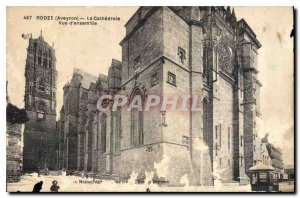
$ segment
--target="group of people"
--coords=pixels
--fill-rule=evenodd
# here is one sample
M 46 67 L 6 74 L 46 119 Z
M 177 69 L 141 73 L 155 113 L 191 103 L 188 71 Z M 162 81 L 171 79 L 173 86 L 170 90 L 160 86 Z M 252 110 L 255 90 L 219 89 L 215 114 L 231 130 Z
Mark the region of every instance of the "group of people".
M 35 192 L 36 193 L 41 191 L 43 185 L 43 181 L 41 181 L 35 184 L 32 192 Z M 60 187 L 57 185 L 58 183 L 55 179 L 52 183 L 52 187 L 51 185 L 50 190 L 52 192 L 58 192 L 58 191 Z

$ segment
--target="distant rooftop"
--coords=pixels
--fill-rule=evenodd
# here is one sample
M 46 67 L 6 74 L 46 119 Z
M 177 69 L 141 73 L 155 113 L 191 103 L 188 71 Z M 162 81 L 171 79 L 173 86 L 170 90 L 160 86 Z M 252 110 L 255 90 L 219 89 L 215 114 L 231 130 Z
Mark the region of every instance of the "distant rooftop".
M 274 168 L 272 166 L 261 163 L 258 164 L 250 168 L 249 170 L 252 171 L 267 170 L 274 170 Z

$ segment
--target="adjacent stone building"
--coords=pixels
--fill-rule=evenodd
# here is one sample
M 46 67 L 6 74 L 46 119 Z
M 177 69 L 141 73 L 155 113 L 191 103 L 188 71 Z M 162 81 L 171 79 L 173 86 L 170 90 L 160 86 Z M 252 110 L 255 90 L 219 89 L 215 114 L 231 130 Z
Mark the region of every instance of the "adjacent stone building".
M 57 77 L 55 52 L 54 48 L 47 43 L 44 39 L 41 31 L 41 35 L 37 39 L 29 38 L 29 44 L 27 50 L 27 56 L 25 70 L 25 99 L 24 97 L 25 105 L 25 109 L 30 120 L 25 125 L 24 134 L 23 167 L 25 172 L 36 171 L 46 168 L 53 170 L 57 168 L 58 160 L 58 141 L 56 125 L 56 81 Z
M 257 137 L 256 120 L 260 113 L 259 91 L 261 84 L 258 79 L 257 51 L 261 46 L 254 33 L 245 20 L 237 21 L 234 11 L 227 7 L 140 7 L 126 24 L 126 35 L 120 44 L 122 48 L 122 62 L 113 60 L 107 76 L 100 74 L 97 78 L 75 70 L 71 81 L 64 88 L 64 101 L 59 122 L 61 167 L 70 170 L 83 171 L 101 177 L 125 177 L 136 171 L 142 180 L 145 176 L 145 171 L 153 171 L 155 176 L 173 185 L 180 185 L 180 179 L 186 175 L 189 179 L 191 185 L 213 185 L 217 179 L 223 182 L 247 182 L 250 167 L 260 160 L 260 143 Z M 146 99 L 150 94 L 170 98 L 185 95 L 198 98 L 201 111 L 192 111 L 190 105 L 188 111 L 154 108 L 149 111 L 142 111 L 118 109 L 117 111 L 99 111 L 96 105 L 97 99 L 104 94 L 124 95 L 131 100 L 135 95 Z M 162 162 L 167 171 L 162 172 L 158 167 Z
M 18 182 L 22 173 L 22 156 L 21 135 L 21 129 L 22 125 L 20 124 L 13 124 L 7 123 L 7 127 L 6 138 L 7 141 L 6 146 L 7 144 L 6 151 L 6 161 L 7 159 L 6 166 L 6 174 L 7 182 Z
M 272 166 L 272 162 L 270 154 L 268 149 L 267 146 L 268 143 L 262 142 L 261 147 L 261 162 L 266 165 Z
M 295 170 L 294 165 L 284 165 L 284 175 L 283 179 L 286 180 L 288 180 L 290 182 L 295 180 Z
M 277 147 L 276 148 L 273 144 L 269 143 L 268 138 L 268 134 L 266 134 L 264 138 L 262 138 L 261 142 L 263 147 L 264 145 L 267 149 L 269 155 L 269 159 L 271 164 L 270 164 L 274 169 L 274 173 L 277 174 L 277 178 L 278 178 L 282 179 L 284 171 L 282 155 L 281 149 Z M 261 159 L 264 160 L 264 158 Z
M 23 166 L 22 168 L 23 162 L 22 164 L 23 159 L 22 150 L 23 150 L 22 145 L 22 125 L 26 122 L 28 118 L 27 117 L 26 112 L 24 109 L 20 109 L 17 107 L 11 104 L 8 95 L 7 90 L 6 92 L 7 96 L 6 97 L 7 104 L 6 111 L 6 179 L 7 183 L 12 182 L 16 182 L 20 181 L 20 179 L 22 172 Z

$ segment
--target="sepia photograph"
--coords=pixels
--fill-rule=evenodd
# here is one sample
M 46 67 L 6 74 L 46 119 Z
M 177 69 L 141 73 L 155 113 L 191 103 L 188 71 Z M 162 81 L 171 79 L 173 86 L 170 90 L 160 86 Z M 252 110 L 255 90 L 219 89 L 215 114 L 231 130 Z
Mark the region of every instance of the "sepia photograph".
M 294 51 L 295 33 L 294 26 L 295 8 L 290 6 L 87 6 L 6 6 L 6 85 L 6 120 L 6 191 L 11 193 L 20 192 L 222 192 L 295 192 L 295 175 L 294 76 Z

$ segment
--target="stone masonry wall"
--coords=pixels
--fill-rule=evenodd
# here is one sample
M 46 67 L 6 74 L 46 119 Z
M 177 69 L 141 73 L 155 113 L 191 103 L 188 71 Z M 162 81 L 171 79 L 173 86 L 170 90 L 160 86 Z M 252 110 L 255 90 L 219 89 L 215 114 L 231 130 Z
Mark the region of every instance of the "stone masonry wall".
M 7 124 L 6 139 L 7 137 L 6 154 L 6 178 L 7 182 L 17 182 L 20 180 L 22 169 L 22 157 L 21 136 L 21 124 L 14 124 L 6 123 Z
M 214 141 L 218 146 L 219 149 L 215 152 L 214 160 L 218 166 L 216 168 L 220 170 L 221 178 L 225 181 L 229 181 L 233 179 L 233 117 L 234 113 L 233 108 L 234 103 L 233 102 L 233 85 L 227 81 L 219 75 L 218 80 L 214 85 L 218 87 L 216 92 L 214 96 L 215 98 L 213 114 L 214 114 Z M 216 132 L 216 127 L 219 129 Z

